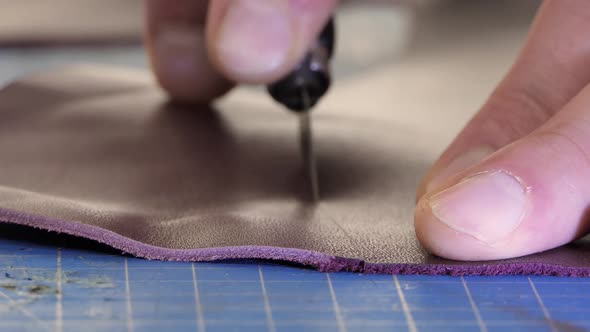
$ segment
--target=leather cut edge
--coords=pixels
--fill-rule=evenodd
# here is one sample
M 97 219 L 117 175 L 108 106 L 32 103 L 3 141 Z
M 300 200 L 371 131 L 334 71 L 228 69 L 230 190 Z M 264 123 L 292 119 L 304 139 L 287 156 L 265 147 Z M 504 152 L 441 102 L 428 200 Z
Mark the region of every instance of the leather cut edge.
M 254 259 L 293 263 L 316 269 L 322 272 L 350 272 L 372 274 L 392 274 L 449 275 L 453 276 L 476 275 L 496 276 L 501 275 L 523 275 L 568 276 L 575 277 L 590 276 L 590 267 L 576 267 L 545 263 L 517 262 L 504 263 L 500 262 L 483 262 L 479 264 L 420 264 L 398 263 L 372 263 L 358 259 L 333 256 L 318 252 L 300 249 L 263 246 L 244 246 L 218 247 L 194 249 L 173 249 L 155 246 L 131 239 L 114 232 L 98 227 L 77 222 L 50 218 L 3 209 L 0 209 L 0 222 L 16 224 L 52 232 L 62 233 L 95 241 L 106 245 L 137 257 L 152 260 L 195 262 L 206 262 L 239 259 L 249 260 Z

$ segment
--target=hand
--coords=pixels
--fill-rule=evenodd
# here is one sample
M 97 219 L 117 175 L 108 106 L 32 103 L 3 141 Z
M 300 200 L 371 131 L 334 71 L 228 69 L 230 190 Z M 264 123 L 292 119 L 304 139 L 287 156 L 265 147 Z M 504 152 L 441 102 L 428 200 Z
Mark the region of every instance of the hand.
M 536 18 L 525 46 L 513 67 L 483 107 L 440 158 L 425 179 L 419 191 L 415 222 L 417 234 L 422 244 L 432 252 L 446 258 L 465 260 L 480 260 L 510 258 L 550 249 L 567 243 L 588 233 L 590 227 L 590 104 L 590 2 L 583 0 L 546 0 Z
M 160 84 L 170 95 L 173 99 L 186 102 L 207 102 L 223 94 L 231 88 L 234 83 L 269 83 L 287 74 L 303 56 L 308 47 L 326 23 L 335 7 L 337 0 L 219 0 L 212 1 L 198 0 L 146 0 L 147 12 L 147 44 L 153 69 Z

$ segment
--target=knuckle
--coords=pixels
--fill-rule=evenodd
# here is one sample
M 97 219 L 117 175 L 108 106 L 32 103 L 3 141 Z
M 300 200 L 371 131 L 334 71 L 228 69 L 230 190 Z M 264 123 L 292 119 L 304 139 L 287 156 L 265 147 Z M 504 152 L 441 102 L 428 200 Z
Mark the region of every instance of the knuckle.
M 512 89 L 508 90 L 495 92 L 484 106 L 476 119 L 480 124 L 478 127 L 482 129 L 483 134 L 492 135 L 499 141 L 498 144 L 503 145 L 529 134 L 554 115 L 555 110 L 535 94 L 527 90 L 519 89 Z
M 566 156 L 564 159 L 573 166 L 571 170 L 582 170 L 586 174 L 590 168 L 590 146 L 580 137 L 587 137 L 590 133 L 590 126 L 587 124 L 582 127 L 578 125 L 573 126 L 549 128 L 543 132 L 541 136 L 548 139 L 542 140 L 542 144 L 548 149 L 550 150 L 551 155 L 560 156 Z

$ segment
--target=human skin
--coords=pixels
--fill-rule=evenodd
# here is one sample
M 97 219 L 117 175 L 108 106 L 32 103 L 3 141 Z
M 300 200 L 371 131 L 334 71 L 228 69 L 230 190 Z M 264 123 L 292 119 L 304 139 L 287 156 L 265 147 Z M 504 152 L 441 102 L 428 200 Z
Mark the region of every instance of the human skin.
M 461 260 L 483 260 L 516 257 L 560 246 L 589 233 L 590 220 L 586 215 L 590 202 L 590 86 L 590 2 L 586 0 L 545 0 L 538 13 L 522 51 L 506 76 L 498 85 L 484 105 L 435 163 L 418 190 L 415 217 L 416 233 L 422 244 L 433 253 L 443 257 Z M 146 0 L 147 10 L 146 42 L 154 72 L 160 84 L 173 99 L 184 102 L 205 103 L 221 96 L 236 84 L 264 84 L 280 78 L 294 67 L 337 6 L 337 0 L 176 0 L 173 5 L 167 0 Z

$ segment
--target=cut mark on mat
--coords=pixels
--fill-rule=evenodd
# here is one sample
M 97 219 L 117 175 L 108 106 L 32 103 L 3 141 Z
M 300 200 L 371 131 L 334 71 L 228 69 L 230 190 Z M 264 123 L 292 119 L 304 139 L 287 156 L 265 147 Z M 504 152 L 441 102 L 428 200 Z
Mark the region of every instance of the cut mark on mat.
M 24 303 L 20 303 L 11 298 L 11 297 L 1 290 L 0 291 L 0 297 L 4 298 L 9 302 L 10 308 L 18 309 L 20 311 L 26 316 L 28 317 L 39 326 L 45 327 L 45 323 L 44 325 L 42 321 L 40 321 L 38 317 L 26 308 L 25 309 L 26 302 Z M 45 328 L 49 331 L 53 331 L 49 327 Z
M 128 332 L 133 332 L 134 330 L 133 318 L 133 313 L 131 301 L 131 293 L 129 280 L 129 276 L 128 261 L 126 257 L 124 259 L 125 282 L 126 309 L 127 311 L 127 328 Z
M 539 304 L 542 311 L 545 319 L 550 325 L 553 332 L 558 332 L 559 330 L 551 318 L 550 314 L 538 292 L 538 291 L 531 278 L 527 277 L 529 283 L 535 296 L 538 303 Z
M 487 326 L 485 324 L 482 319 L 481 314 L 474 300 L 467 284 L 464 278 L 465 277 L 461 277 L 461 281 L 473 312 L 481 332 L 488 332 Z
M 276 329 L 272 314 L 272 309 L 271 309 L 269 297 L 267 292 L 264 280 L 262 269 L 260 264 L 258 264 L 259 280 L 260 278 L 261 289 L 264 301 L 264 306 L 267 319 L 268 328 L 269 332 L 276 332 Z
M 397 291 L 398 296 L 402 305 L 403 310 L 408 326 L 408 330 L 411 332 L 418 332 L 418 331 L 417 327 L 407 303 L 397 275 L 393 275 L 394 284 Z
M 346 325 L 344 321 L 341 309 L 337 299 L 336 295 L 331 278 L 329 273 L 326 273 L 326 277 L 327 279 L 333 305 L 333 307 L 335 314 L 338 326 L 338 328 L 339 332 L 346 332 L 347 330 Z
M 196 268 L 194 263 L 191 263 L 191 266 L 193 282 L 194 294 L 196 310 L 197 318 L 197 324 L 198 332 L 206 332 L 206 327 L 204 319 L 204 314 L 202 304 L 200 298 L 196 272 Z
M 58 247 L 57 252 L 57 258 L 56 267 L 57 265 L 56 274 L 56 323 L 56 332 L 63 332 L 63 302 L 62 279 L 62 249 Z

